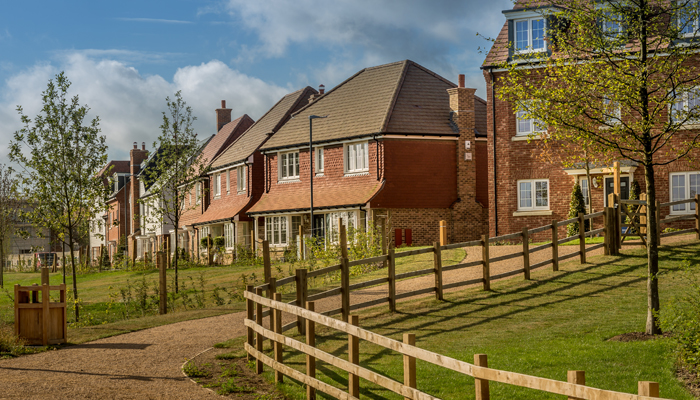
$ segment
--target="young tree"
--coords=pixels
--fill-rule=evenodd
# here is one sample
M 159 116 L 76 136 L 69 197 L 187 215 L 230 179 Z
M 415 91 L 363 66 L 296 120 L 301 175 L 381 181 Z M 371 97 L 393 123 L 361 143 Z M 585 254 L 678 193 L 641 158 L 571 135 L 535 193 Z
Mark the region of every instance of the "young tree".
M 0 166 L 0 288 L 4 288 L 4 277 L 5 261 L 6 255 L 5 251 L 8 245 L 11 236 L 15 231 L 18 215 L 18 211 L 21 205 L 16 178 L 12 176 L 12 169 L 7 167 L 4 164 Z
M 568 217 L 571 218 L 578 218 L 580 212 L 585 214 L 585 204 L 583 194 L 580 185 L 577 183 L 575 183 L 572 191 L 570 203 L 570 209 Z M 571 223 L 567 226 L 567 236 L 573 236 L 579 233 L 580 229 L 586 229 L 586 223 L 584 223 L 584 227 L 580 227 L 578 221 Z
M 20 172 L 24 198 L 29 201 L 27 216 L 35 226 L 43 227 L 57 233 L 60 240 L 65 241 L 70 249 L 75 306 L 75 320 L 79 321 L 77 278 L 74 254 L 77 237 L 76 233 L 85 228 L 100 206 L 99 200 L 104 198 L 106 190 L 101 178 L 96 175 L 107 160 L 106 136 L 100 136 L 98 116 L 85 124 L 89 107 L 79 104 L 78 95 L 69 98 L 68 91 L 71 84 L 63 72 L 48 82 L 47 88 L 42 94 L 43 107 L 34 120 L 23 114 L 21 105 L 18 109 L 24 127 L 16 132 L 10 146 L 10 159 L 23 168 Z
M 698 44 L 696 40 L 698 11 L 696 0 L 628 0 L 618 1 L 562 0 L 556 1 L 538 1 L 536 8 L 548 22 L 546 39 L 548 51 L 539 53 L 530 51 L 514 52 L 511 60 L 501 66 L 509 70 L 498 88 L 498 97 L 514 104 L 517 111 L 524 112 L 525 116 L 541 120 L 548 129 L 547 133 L 553 141 L 592 143 L 610 149 L 619 158 L 633 161 L 642 166 L 645 176 L 649 216 L 656 213 L 655 167 L 673 162 L 685 157 L 698 146 L 699 131 L 685 129 L 687 123 L 700 120 L 699 94 L 695 88 L 700 82 L 700 72 L 696 65 Z M 660 334 L 658 323 L 659 300 L 658 283 L 658 239 L 656 218 L 647 218 L 648 242 L 648 307 L 646 333 Z
M 186 198 L 196 185 L 200 174 L 205 174 L 205 162 L 202 155 L 202 147 L 191 125 L 197 119 L 192 114 L 192 110 L 183 99 L 179 90 L 173 99 L 167 96 L 166 100 L 168 111 L 163 113 L 163 121 L 160 127 L 161 134 L 154 146 L 156 153 L 142 175 L 143 183 L 151 195 L 145 201 L 150 212 L 144 217 L 147 223 L 162 223 L 167 221 L 173 224 L 177 233 L 183 214 L 196 206 L 197 200 L 192 204 L 185 202 Z M 177 294 L 179 289 L 178 278 L 179 245 L 176 232 L 175 238 L 173 264 L 175 271 L 174 287 Z M 195 196 L 201 196 L 202 192 L 198 192 Z

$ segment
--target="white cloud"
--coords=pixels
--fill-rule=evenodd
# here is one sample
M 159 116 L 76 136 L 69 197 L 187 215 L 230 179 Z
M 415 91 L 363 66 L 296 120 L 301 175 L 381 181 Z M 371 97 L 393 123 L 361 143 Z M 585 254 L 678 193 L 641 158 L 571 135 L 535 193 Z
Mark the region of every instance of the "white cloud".
M 198 118 L 194 128 L 202 138 L 215 133 L 215 109 L 220 106 L 220 100 L 226 100 L 234 118 L 246 113 L 256 120 L 289 90 L 246 75 L 230 68 L 218 60 L 178 69 L 171 81 L 158 75 L 146 76 L 122 62 L 108 59 L 95 60 L 79 52 L 65 55 L 58 62 L 38 64 L 7 79 L 0 89 L 0 127 L 0 163 L 7 162 L 7 147 L 12 137 L 12 133 L 21 127 L 19 117 L 15 110 L 17 105 L 23 105 L 25 115 L 32 117 L 41 110 L 41 92 L 45 90 L 48 80 L 63 69 L 72 82 L 71 93 L 80 95 L 80 104 L 87 104 L 91 109 L 89 117 L 100 116 L 102 133 L 107 136 L 110 159 L 125 159 L 133 142 L 146 142 L 149 149 L 160 132 L 161 112 L 165 110 L 165 96 L 171 96 L 178 90 L 182 90 L 183 97 Z
M 189 24 L 194 23 L 190 21 L 176 20 L 163 19 L 147 18 L 114 18 L 117 20 L 132 22 L 142 22 L 155 23 L 178 24 Z

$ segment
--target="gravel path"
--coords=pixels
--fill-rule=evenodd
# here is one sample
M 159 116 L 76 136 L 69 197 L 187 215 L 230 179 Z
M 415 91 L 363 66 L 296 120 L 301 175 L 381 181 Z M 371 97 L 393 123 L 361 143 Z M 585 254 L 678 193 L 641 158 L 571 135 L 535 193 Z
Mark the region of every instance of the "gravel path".
M 220 397 L 210 391 L 202 388 L 183 376 L 180 369 L 185 359 L 193 357 L 216 343 L 245 334 L 243 323 L 245 312 L 177 323 L 113 337 L 49 352 L 0 361 L 0 399 L 212 399 Z M 435 281 L 432 275 L 397 282 L 397 294 L 433 286 Z M 385 285 L 352 292 L 352 305 L 387 296 L 387 289 Z M 464 270 L 449 271 L 444 274 L 444 283 L 481 278 L 481 265 Z M 491 264 L 491 275 L 522 268 L 522 257 Z M 491 246 L 490 251 L 491 258 L 519 251 L 523 247 L 518 246 Z M 337 296 L 318 302 L 319 312 L 340 307 L 340 300 Z M 546 249 L 531 255 L 531 265 L 551 257 L 551 249 Z M 481 248 L 470 248 L 464 262 L 481 259 Z M 578 251 L 578 246 L 559 246 L 560 256 Z M 664 244 L 684 240 L 691 240 L 690 236 L 683 235 L 665 239 Z M 602 248 L 587 255 L 602 254 Z M 519 274 L 513 279 L 523 279 Z

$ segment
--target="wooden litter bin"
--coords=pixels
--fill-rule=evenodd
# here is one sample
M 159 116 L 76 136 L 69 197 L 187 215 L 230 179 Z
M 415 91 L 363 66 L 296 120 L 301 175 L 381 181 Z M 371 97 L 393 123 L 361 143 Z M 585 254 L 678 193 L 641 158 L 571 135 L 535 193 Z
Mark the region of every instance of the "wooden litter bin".
M 66 284 L 61 284 L 53 287 L 47 284 L 39 285 L 35 284 L 31 286 L 15 285 L 15 334 L 26 341 L 28 345 L 46 345 L 66 343 L 67 339 L 66 290 Z M 51 290 L 59 291 L 58 302 L 51 302 L 50 295 Z

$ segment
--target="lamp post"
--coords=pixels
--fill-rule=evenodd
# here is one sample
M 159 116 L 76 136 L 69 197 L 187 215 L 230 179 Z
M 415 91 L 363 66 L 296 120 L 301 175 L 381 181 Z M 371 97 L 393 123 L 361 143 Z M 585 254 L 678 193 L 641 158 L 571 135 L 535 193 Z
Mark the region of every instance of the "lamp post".
M 313 232 L 314 226 L 314 222 L 313 205 L 314 207 L 313 198 L 313 188 L 314 166 L 314 156 L 312 144 L 313 135 L 312 131 L 313 119 L 326 118 L 329 116 L 325 116 L 309 115 L 309 143 L 310 165 L 310 219 L 311 231 L 312 235 L 315 233 Z

